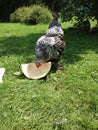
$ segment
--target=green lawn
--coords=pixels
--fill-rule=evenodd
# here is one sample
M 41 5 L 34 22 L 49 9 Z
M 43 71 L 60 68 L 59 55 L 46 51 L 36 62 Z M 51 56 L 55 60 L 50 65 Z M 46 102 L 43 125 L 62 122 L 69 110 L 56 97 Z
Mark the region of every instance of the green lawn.
M 34 53 L 35 43 L 38 38 L 48 29 L 48 25 L 27 26 L 28 25 L 19 24 L 5 23 L 1 23 L 0 26 L 0 67 L 5 67 L 6 69 L 2 84 L 0 84 L 0 130 L 98 130 L 98 34 L 79 32 L 75 30 L 71 29 L 67 29 L 69 24 L 70 23 L 65 23 L 62 25 L 64 29 L 65 33 L 65 40 L 67 45 L 60 62 L 61 62 L 64 67 L 64 72 L 59 70 L 54 73 L 50 72 L 47 77 L 47 79 L 36 80 L 32 80 L 28 79 L 22 74 L 19 76 L 15 76 L 14 72 L 18 71 L 22 73 L 21 68 L 21 63 L 27 63 L 34 62 Z

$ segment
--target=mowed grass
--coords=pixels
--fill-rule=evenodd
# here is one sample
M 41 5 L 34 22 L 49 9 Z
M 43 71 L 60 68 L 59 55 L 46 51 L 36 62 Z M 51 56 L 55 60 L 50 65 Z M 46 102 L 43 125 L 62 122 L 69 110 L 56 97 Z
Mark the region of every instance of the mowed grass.
M 67 29 L 69 24 L 64 23 L 62 26 L 65 32 L 66 49 L 64 50 L 63 55 L 60 62 L 64 67 L 64 72 L 59 70 L 55 72 L 51 72 L 48 74 L 46 79 L 34 80 L 27 79 L 22 73 L 21 68 L 21 64 L 26 63 L 34 62 L 35 52 L 34 52 L 36 40 L 42 35 L 44 34 L 48 27 L 48 25 L 27 26 L 28 25 L 19 24 L 5 23 L 1 23 L 0 26 L 0 67 L 5 67 L 6 71 L 3 78 L 3 82 L 0 86 L 0 130 L 98 130 L 98 34 L 79 32 L 73 29 Z M 13 73 L 17 71 L 21 72 L 21 76 L 15 76 Z

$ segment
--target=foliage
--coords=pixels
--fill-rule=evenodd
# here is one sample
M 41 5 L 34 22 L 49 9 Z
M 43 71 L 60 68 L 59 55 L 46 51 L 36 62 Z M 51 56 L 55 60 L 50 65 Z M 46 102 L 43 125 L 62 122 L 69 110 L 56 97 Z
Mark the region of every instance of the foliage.
M 98 20 L 98 0 L 94 0 L 93 2 L 92 0 L 92 10 L 91 10 L 93 14 L 94 17 L 96 17 L 94 18 Z
M 10 21 L 13 22 L 26 22 L 27 19 L 29 19 L 30 14 L 32 10 L 30 7 L 20 7 L 22 8 L 18 8 L 15 12 L 10 15 Z
M 62 10 L 62 13 L 66 13 L 65 14 L 63 18 L 66 22 L 67 21 L 71 20 L 73 16 L 77 16 L 74 18 L 78 21 L 83 21 L 84 17 L 85 19 L 89 19 L 88 18 L 90 15 L 90 10 L 92 7 L 92 5 L 89 0 L 87 3 L 87 0 L 82 0 L 84 1 L 80 0 L 81 1 L 75 0 L 77 1 L 72 0 L 68 1 L 70 0 L 67 0 L 65 1 L 64 2 Z
M 82 31 L 89 32 L 91 28 L 90 22 L 87 18 L 87 20 L 79 21 L 74 24 L 74 28 L 78 28 L 77 29 Z
M 62 8 L 63 0 L 43 0 L 43 1 L 49 8 L 50 9 L 53 11 L 57 12 L 61 12 L 60 11 Z
M 98 13 L 97 9 L 95 5 L 97 5 L 97 1 L 91 0 L 87 1 L 89 0 L 78 0 L 80 1 L 76 0 L 69 0 L 71 1 L 67 0 L 64 0 L 63 7 L 61 13 L 62 11 L 62 17 L 63 21 L 68 21 L 72 20 L 73 16 L 78 23 L 78 27 L 80 25 L 81 27 L 81 24 L 85 21 L 87 21 L 92 18 L 93 21 L 94 17 L 96 20 L 98 15 L 97 13 Z
M 16 1 L 8 0 L 0 0 L 0 20 L 3 21 L 9 21 L 9 17 L 12 12 L 13 12 L 18 8 L 22 6 L 25 6 L 26 5 L 26 1 L 24 0 L 14 0 Z
M 40 6 L 41 5 L 34 5 L 27 7 L 23 7 L 19 8 L 13 13 L 10 15 L 10 18 L 11 22 L 21 22 L 31 24 L 36 24 L 45 23 L 49 23 L 51 19 L 51 13 L 48 9 L 48 8 Z
M 62 16 L 63 21 L 67 21 L 71 20 L 73 16 L 77 16 L 75 17 L 78 22 L 81 23 L 85 20 L 88 20 L 88 18 L 92 18 L 91 17 L 97 20 L 97 26 L 98 24 L 98 0 L 13 0 L 15 1 L 9 0 L 0 0 L 0 19 L 1 23 L 3 21 L 9 21 L 10 14 L 14 12 L 18 8 L 25 6 L 30 6 L 36 4 L 41 4 L 47 6 L 50 10 L 55 11 L 62 14 L 61 16 Z
M 42 0 L 13 0 L 15 1 L 9 0 L 0 0 L 0 21 L 9 21 L 10 15 L 11 13 L 16 12 L 14 11 L 21 7 L 26 6 L 30 6 L 31 5 L 44 3 L 44 1 Z
M 48 74 L 46 79 L 34 80 L 27 79 L 23 74 L 21 70 L 21 63 L 27 63 L 34 62 L 34 58 L 35 56 L 34 52 L 35 48 L 35 43 L 38 38 L 44 34 L 48 27 L 48 25 L 39 25 L 27 26 L 23 24 L 9 23 L 10 24 L 4 23 L 0 25 L 0 67 L 5 67 L 6 71 L 3 78 L 3 82 L 0 86 L 0 130 L 98 130 L 98 33 L 96 34 L 87 33 L 69 29 L 67 31 L 68 23 L 62 24 L 64 30 L 66 27 L 65 34 L 65 41 L 67 42 L 67 46 L 63 53 L 62 57 L 60 61 L 64 67 L 64 71 L 63 72 L 59 70 L 54 73 L 52 71 Z M 21 73 L 19 76 L 15 76 L 13 73 L 17 71 Z
M 33 5 L 32 7 L 31 5 L 32 11 L 30 14 L 28 21 L 28 23 L 32 24 L 36 24 L 41 23 L 45 24 L 50 22 L 52 17 L 51 14 L 51 13 L 48 9 L 48 8 L 37 5 Z

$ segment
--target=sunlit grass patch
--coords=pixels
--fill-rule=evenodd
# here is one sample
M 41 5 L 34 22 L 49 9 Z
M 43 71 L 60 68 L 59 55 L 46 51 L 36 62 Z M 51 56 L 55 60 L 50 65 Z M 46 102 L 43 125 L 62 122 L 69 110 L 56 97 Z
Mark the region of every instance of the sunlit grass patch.
M 28 25 L 18 24 L 4 23 L 0 25 L 0 67 L 5 67 L 6 71 L 3 78 L 3 82 L 0 86 L 0 130 L 97 130 L 98 128 L 98 34 L 94 34 L 82 32 L 78 32 L 77 30 L 68 30 L 68 25 L 65 23 L 62 25 L 65 32 L 66 49 L 64 51 L 60 62 L 64 67 L 64 72 L 59 70 L 54 73 L 52 71 L 48 74 L 46 79 L 34 80 L 27 79 L 23 74 L 20 67 L 22 63 L 27 63 L 34 62 L 35 54 L 35 43 L 38 38 L 45 33 L 49 25 L 26 26 Z M 22 74 L 19 76 L 15 76 L 14 72 L 18 71 Z

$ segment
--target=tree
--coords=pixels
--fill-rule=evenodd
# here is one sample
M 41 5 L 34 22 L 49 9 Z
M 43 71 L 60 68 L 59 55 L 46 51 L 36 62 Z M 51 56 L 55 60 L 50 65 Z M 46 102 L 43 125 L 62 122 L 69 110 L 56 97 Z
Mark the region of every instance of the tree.
M 72 20 L 72 19 L 74 15 L 75 20 L 79 23 L 78 24 L 84 23 L 82 22 L 87 21 L 92 18 L 95 19 L 97 19 L 98 21 L 98 1 L 96 0 L 88 0 L 90 1 L 86 0 L 64 0 L 63 2 L 63 6 L 61 12 L 63 21 L 68 21 Z
M 11 13 L 17 8 L 20 6 L 22 6 L 24 2 L 23 0 L 18 1 L 18 0 L 13 1 L 11 0 L 2 0 L 0 7 L 0 20 L 3 21 L 8 21 L 9 19 L 9 17 L 10 13 Z
M 94 0 L 92 4 L 92 9 L 93 15 L 97 21 L 97 28 L 98 26 L 98 0 Z

